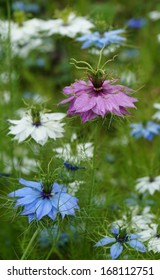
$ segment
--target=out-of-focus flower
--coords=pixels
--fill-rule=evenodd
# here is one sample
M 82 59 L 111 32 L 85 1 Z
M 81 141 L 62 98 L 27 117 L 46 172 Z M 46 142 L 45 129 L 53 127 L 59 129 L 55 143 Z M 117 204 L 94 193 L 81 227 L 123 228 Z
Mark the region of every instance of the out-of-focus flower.
M 142 209 L 137 205 L 138 206 L 130 207 L 130 212 L 126 214 L 123 214 L 122 219 L 117 220 L 112 223 L 112 226 L 115 227 L 123 227 L 127 225 L 129 228 L 137 232 L 147 229 L 152 221 L 155 217 L 156 216 L 151 213 L 150 212 L 150 207 L 147 206 Z
M 50 138 L 54 139 L 63 137 L 64 127 L 63 129 L 64 123 L 61 123 L 61 120 L 65 117 L 65 113 L 43 113 L 38 110 L 34 109 L 33 110 L 29 110 L 23 117 L 21 120 L 7 120 L 13 125 L 9 127 L 9 134 L 11 134 L 15 135 L 14 139 L 19 141 L 17 142 L 22 142 L 28 138 L 29 136 L 33 138 L 35 141 L 41 145 L 43 145 L 47 142 L 48 138 Z
M 124 29 L 119 29 L 117 30 L 113 30 L 106 32 L 105 32 L 102 34 L 101 34 L 98 32 L 96 32 L 84 35 L 81 36 L 76 39 L 78 41 L 83 42 L 82 47 L 82 49 L 84 49 L 92 46 L 100 48 L 102 48 L 111 44 L 115 44 L 122 45 L 126 40 L 126 38 L 121 36 L 125 31 Z
M 155 253 L 160 253 L 160 230 L 158 224 L 151 224 L 149 228 L 146 230 L 139 232 L 141 242 L 142 241 L 148 241 L 148 251 L 153 251 Z
M 135 84 L 136 80 L 136 78 L 135 74 L 131 71 L 125 71 L 124 73 L 123 71 L 120 77 L 121 82 L 129 86 L 130 85 L 131 85 Z
M 122 229 L 118 227 L 117 228 L 113 228 L 111 229 L 112 235 L 113 237 L 106 236 L 99 240 L 95 245 L 95 247 L 101 246 L 105 246 L 109 244 L 114 243 L 110 248 L 110 254 L 112 258 L 113 259 L 117 259 L 122 252 L 123 250 L 123 245 L 128 245 L 138 251 L 143 253 L 146 252 L 146 249 L 143 243 L 139 241 L 139 236 L 136 234 L 128 234 L 126 231 L 126 229 Z
M 160 125 L 151 121 L 148 121 L 148 122 L 144 124 L 140 122 L 141 123 L 136 123 L 130 124 L 130 126 L 132 129 L 130 133 L 130 135 L 135 137 L 137 139 L 141 138 L 142 137 L 143 137 L 148 140 L 151 141 L 155 135 L 159 135 L 160 131 Z
M 151 20 L 155 21 L 160 19 L 160 11 L 155 11 L 157 10 L 149 12 L 149 14 L 148 15 Z
M 138 49 L 127 49 L 125 50 L 119 54 L 119 58 L 120 60 L 125 62 L 127 61 L 134 60 L 138 57 L 140 53 Z
M 155 191 L 160 191 L 160 176 L 154 177 L 154 178 L 147 176 L 146 177 L 140 178 L 136 180 L 137 184 L 136 183 L 135 188 L 139 193 L 143 193 L 148 192 L 152 195 L 153 195 Z
M 115 50 L 116 52 L 119 47 L 120 49 L 120 45 L 116 44 L 111 44 L 113 45 L 108 45 L 107 48 L 105 48 L 103 52 L 104 56 L 106 56 L 115 52 Z M 89 53 L 90 53 L 94 55 L 99 55 L 100 53 L 100 49 L 94 48 L 95 47 L 91 48 L 89 51 L 88 49 Z
M 67 215 L 75 215 L 75 209 L 79 209 L 78 203 L 78 199 L 74 197 L 67 193 L 66 187 L 55 182 L 50 184 L 48 181 L 43 183 L 42 181 L 38 182 L 24 180 L 24 179 L 20 178 L 19 183 L 25 186 L 25 187 L 12 192 L 8 195 L 9 197 L 16 198 L 15 208 L 22 206 L 23 210 L 20 215 L 28 216 L 28 221 L 37 220 L 39 221 L 41 219 L 45 216 L 49 216 L 53 220 L 55 220 L 58 213 L 60 213 L 63 219 Z
M 143 18 L 133 18 L 129 20 L 128 19 L 127 25 L 129 28 L 138 29 L 144 26 L 145 24 L 146 26 L 147 20 Z
M 23 152 L 23 156 L 20 158 L 13 156 L 12 161 L 11 158 L 9 156 L 5 155 L 3 155 L 3 164 L 4 166 L 3 171 L 7 173 L 12 173 L 14 169 L 16 172 L 25 174 L 26 175 L 30 174 L 32 172 L 36 172 L 37 170 L 37 164 L 35 160 L 30 158 L 24 153 Z
M 156 202 L 155 201 L 147 198 L 147 194 L 146 192 L 143 194 L 131 193 L 130 197 L 129 197 L 126 199 L 125 200 L 128 205 L 131 206 L 141 205 L 142 206 L 152 205 Z
M 74 196 L 79 189 L 81 184 L 84 184 L 84 181 L 79 181 L 75 180 L 74 182 L 71 182 L 67 184 L 67 192 L 73 196 Z
M 38 13 L 40 9 L 39 5 L 35 3 L 27 3 L 29 4 L 19 1 L 15 1 L 12 5 L 12 9 L 13 11 L 22 10 L 26 12 Z
M 93 143 L 89 142 L 87 143 L 80 143 L 75 146 L 75 153 L 73 148 L 72 150 L 72 146 L 68 143 L 69 144 L 64 144 L 63 147 L 54 148 L 53 150 L 56 154 L 55 156 L 58 158 L 62 159 L 66 162 L 71 162 L 77 164 L 78 164 L 82 161 L 85 161 L 93 157 L 93 152 L 94 146 L 93 148 Z
M 160 104 L 158 103 L 156 103 L 152 106 L 157 109 L 159 110 L 152 116 L 153 119 L 160 120 Z
M 80 16 L 76 16 L 76 14 L 72 12 L 68 15 L 67 21 L 66 19 L 65 23 L 64 20 L 60 18 L 56 20 L 58 24 L 57 23 L 57 28 L 54 28 L 54 24 L 52 28 L 48 29 L 48 35 L 57 34 L 61 34 L 59 35 L 66 36 L 72 38 L 73 38 L 78 34 L 80 33 L 83 34 L 89 33 L 91 28 L 95 27 L 94 26 L 89 20 L 84 17 Z

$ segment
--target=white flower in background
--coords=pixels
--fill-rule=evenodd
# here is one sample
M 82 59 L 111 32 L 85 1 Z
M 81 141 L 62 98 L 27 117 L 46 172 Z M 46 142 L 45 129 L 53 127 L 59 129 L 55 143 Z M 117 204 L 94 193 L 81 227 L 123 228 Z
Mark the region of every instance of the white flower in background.
M 160 19 L 160 11 L 155 11 L 157 10 L 149 12 L 149 14 L 148 15 L 151 20 L 155 21 Z
M 140 240 L 144 242 L 149 240 L 157 235 L 157 231 L 158 225 L 156 224 L 150 224 L 148 228 L 145 230 L 143 230 L 139 232 Z
M 158 34 L 157 37 L 158 42 L 160 42 L 160 34 Z
M 126 72 L 122 72 L 120 79 L 122 83 L 127 84 L 125 85 L 130 85 L 135 83 L 136 82 L 136 78 L 135 74 L 131 71 L 124 71 Z
M 4 166 L 5 164 L 4 171 L 6 173 L 12 173 L 13 169 L 15 169 L 17 173 L 19 172 L 25 174 L 25 175 L 29 175 L 32 172 L 36 172 L 37 170 L 37 164 L 35 160 L 33 159 L 28 158 L 27 156 L 24 156 L 20 159 L 16 157 L 13 157 L 12 160 L 8 157 L 5 157 L 4 160 Z
M 142 209 L 141 211 L 138 206 L 136 207 L 134 207 L 132 213 L 132 218 L 131 220 L 132 228 L 138 231 L 145 229 L 147 229 L 152 222 L 152 221 L 155 217 L 155 215 L 151 213 L 150 212 L 150 207 L 148 206 L 144 207 L 143 211 Z
M 158 103 L 156 103 L 152 106 L 157 109 L 159 110 L 152 116 L 153 119 L 160 120 L 160 104 Z
M 51 35 L 57 33 L 63 36 L 67 36 L 71 38 L 74 38 L 78 33 L 85 34 L 90 33 L 90 29 L 93 28 L 94 25 L 88 20 L 84 17 L 78 16 L 76 16 L 73 12 L 69 14 L 67 22 L 64 22 L 63 19 L 57 19 L 57 23 L 56 30 L 54 26 L 49 28 L 48 36 L 49 35 Z
M 61 123 L 61 120 L 67 115 L 63 113 L 43 113 L 36 110 L 29 110 L 22 118 L 21 120 L 7 120 L 13 125 L 9 127 L 9 133 L 7 134 L 11 134 L 15 135 L 14 140 L 18 140 L 18 142 L 22 142 L 28 138 L 29 136 L 33 138 L 36 142 L 42 145 L 43 145 L 47 142 L 48 138 L 50 138 L 54 139 L 63 137 L 64 127 L 63 129 L 64 123 Z
M 66 23 L 61 19 L 52 19 L 44 20 L 36 18 L 31 19 L 24 21 L 22 25 L 19 24 L 12 21 L 10 23 L 10 38 L 12 51 L 13 55 L 17 55 L 21 57 L 27 57 L 31 50 L 39 50 L 43 52 L 47 52 L 52 51 L 54 47 L 53 42 L 46 41 L 46 38 L 52 36 L 50 35 L 59 34 L 63 36 L 67 36 L 73 38 L 79 33 L 85 34 L 90 32 L 90 29 L 94 26 L 91 22 L 84 17 L 77 17 L 74 13 L 70 13 L 68 17 L 68 22 Z M 0 20 L 0 36 L 3 42 L 8 39 L 8 35 L 9 25 L 8 21 Z
M 2 94 L 2 98 L 0 100 L 0 104 L 5 104 L 6 102 L 6 104 L 10 102 L 11 96 L 9 91 L 3 91 Z
M 143 193 L 147 191 L 152 195 L 153 195 L 156 190 L 159 191 L 160 191 L 160 176 L 159 176 L 152 178 L 148 176 L 145 177 L 141 178 L 140 178 L 136 180 L 137 182 L 136 186 L 135 184 L 135 188 L 139 193 Z
M 95 195 L 92 200 L 92 201 L 95 205 L 99 207 L 103 207 L 105 205 L 106 201 L 106 194 L 102 194 L 98 195 Z
M 160 253 L 160 233 L 158 231 L 158 225 L 156 224 L 151 224 L 149 228 L 149 229 L 143 231 L 139 233 L 140 237 L 140 240 L 143 241 L 148 241 L 148 251 L 153 251 L 155 253 Z
M 120 49 L 120 45 L 116 44 L 118 45 L 114 44 L 116 45 L 112 45 L 106 46 L 108 47 L 104 49 L 103 52 L 104 55 L 108 55 L 115 52 L 119 47 Z M 100 53 L 100 50 L 95 48 L 93 48 L 89 50 L 89 53 L 96 55 L 98 55 L 99 57 Z
M 130 207 L 130 210 L 129 215 L 123 214 L 121 219 L 114 221 L 112 224 L 113 227 L 125 227 L 126 225 L 131 229 L 132 229 L 137 232 L 148 229 L 150 224 L 152 223 L 152 221 L 155 217 L 155 215 L 151 214 L 150 211 L 150 207 L 146 207 L 142 210 L 140 210 L 139 206 L 135 206 L 137 207 Z
M 67 192 L 73 196 L 74 196 L 77 191 L 79 190 L 80 186 L 80 185 L 84 183 L 84 181 L 79 181 L 75 180 L 75 181 L 68 184 L 67 188 Z
M 56 157 L 64 160 L 65 161 L 73 162 L 78 164 L 79 163 L 82 161 L 85 161 L 93 157 L 93 144 L 90 142 L 86 143 L 84 143 L 76 144 L 75 149 L 72 149 L 71 145 L 68 143 L 63 145 L 63 147 L 59 147 L 52 150 L 56 153 Z

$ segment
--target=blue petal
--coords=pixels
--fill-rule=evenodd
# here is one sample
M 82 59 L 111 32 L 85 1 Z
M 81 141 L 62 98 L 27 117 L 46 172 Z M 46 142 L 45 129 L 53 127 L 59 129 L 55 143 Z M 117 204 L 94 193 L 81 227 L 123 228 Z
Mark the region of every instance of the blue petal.
M 31 195 L 28 195 L 22 198 L 17 199 L 16 206 L 16 207 L 19 206 L 24 206 L 33 202 L 37 200 L 38 198 L 38 197 L 34 195 L 35 196 Z
M 20 184 L 27 186 L 27 187 L 34 188 L 40 191 L 42 188 L 42 182 L 29 181 L 22 178 L 20 178 L 19 181 Z
M 67 189 L 64 185 L 61 185 L 56 182 L 52 185 L 52 188 L 53 192 L 58 193 L 63 193 L 61 192 L 66 193 Z
M 133 240 L 126 242 L 128 244 L 133 248 L 137 250 L 138 251 L 142 252 L 146 252 L 147 251 L 146 248 L 143 243 L 137 240 Z
M 140 236 L 137 234 L 130 234 L 129 236 L 132 241 L 132 239 L 136 239 Z
M 33 193 L 33 189 L 32 189 L 28 187 L 24 188 L 23 188 L 16 190 L 15 191 L 8 194 L 9 197 L 25 197 L 27 195 L 31 195 L 29 194 Z
M 111 231 L 112 233 L 117 235 L 118 233 L 119 235 L 119 227 L 115 227 L 117 228 L 112 228 Z
M 56 218 L 56 216 L 58 212 L 55 208 L 52 207 L 52 209 L 48 214 L 49 217 L 54 221 Z
M 29 204 L 25 205 L 25 206 L 21 214 L 22 215 L 24 215 L 35 214 L 36 210 L 36 203 L 39 201 L 37 200 Z
M 52 209 L 52 205 L 49 199 L 43 199 L 39 200 L 36 204 L 36 215 L 38 220 L 39 220 L 44 216 L 48 214 L 51 210 Z
M 63 219 L 66 214 L 69 215 L 74 215 L 74 209 L 79 209 L 77 202 L 78 202 L 78 199 L 66 193 L 61 193 L 54 196 L 53 197 L 51 201 L 53 206 L 61 213 Z
M 115 242 L 116 240 L 117 239 L 113 238 L 107 236 L 103 238 L 97 242 L 94 246 L 94 247 L 103 246 L 104 246 L 111 243 Z
M 36 219 L 34 218 L 36 218 L 34 214 L 30 214 L 32 215 L 28 215 L 28 221 L 29 223 L 34 220 Z
M 113 244 L 110 249 L 110 253 L 113 260 L 114 259 L 118 258 L 118 256 L 122 253 L 123 249 L 123 246 L 118 242 L 114 244 Z

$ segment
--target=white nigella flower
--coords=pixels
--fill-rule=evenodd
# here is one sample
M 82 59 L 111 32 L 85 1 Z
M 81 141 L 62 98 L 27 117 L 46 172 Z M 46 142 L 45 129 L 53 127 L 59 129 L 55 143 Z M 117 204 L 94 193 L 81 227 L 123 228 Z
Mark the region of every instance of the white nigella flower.
M 152 178 L 148 176 L 145 177 L 141 178 L 140 178 L 136 180 L 137 182 L 136 186 L 135 184 L 135 188 L 139 193 L 143 193 L 147 191 L 152 195 L 153 195 L 156 190 L 159 191 L 160 191 L 160 176 L 159 176 Z
M 148 229 L 143 231 L 139 233 L 140 237 L 140 240 L 143 241 L 148 241 L 148 251 L 153 251 L 155 253 L 160 253 L 160 234 L 158 228 L 159 228 L 157 224 L 151 224 L 149 228 Z
M 138 206 L 136 207 L 130 207 L 130 215 L 125 215 L 125 213 L 122 217 L 122 219 L 117 220 L 111 224 L 113 225 L 111 226 L 118 227 L 122 227 L 127 225 L 130 229 L 132 229 L 137 232 L 148 229 L 152 221 L 155 217 L 154 215 L 150 213 L 150 207 L 146 207 L 141 211 Z
M 148 14 L 150 19 L 154 21 L 159 20 L 160 18 L 160 11 L 155 11 L 157 10 L 149 12 L 149 14 Z
M 121 77 L 121 82 L 127 84 L 125 85 L 130 85 L 135 83 L 136 82 L 136 78 L 135 74 L 131 71 L 124 71 L 126 72 L 122 72 Z
M 63 19 L 57 19 L 57 23 L 56 30 L 54 26 L 53 27 L 49 29 L 48 35 L 51 35 L 57 33 L 63 36 L 67 36 L 71 38 L 74 38 L 77 34 L 81 33 L 82 34 L 90 33 L 90 29 L 93 28 L 94 25 L 88 20 L 84 17 L 76 16 L 73 12 L 69 14 L 67 22 L 64 22 Z
M 73 196 L 75 196 L 75 193 L 79 190 L 80 186 L 80 185 L 84 183 L 84 181 L 79 181 L 75 180 L 75 181 L 68 184 L 67 189 L 68 193 L 72 195 Z
M 149 206 L 143 207 L 145 208 L 141 211 L 138 206 L 136 207 L 134 207 L 132 213 L 132 220 L 131 218 L 132 228 L 133 228 L 138 231 L 145 229 L 147 229 L 148 228 L 152 221 L 155 217 L 155 215 L 151 213 L 150 212 L 150 208 Z
M 156 224 L 150 224 L 148 228 L 139 232 L 140 240 L 144 242 L 147 241 L 156 236 L 157 232 L 158 225 Z
M 155 119 L 160 120 L 160 104 L 159 103 L 156 103 L 152 106 L 155 108 L 159 110 L 154 114 L 152 118 Z
M 75 153 L 73 150 L 70 144 L 68 143 L 63 145 L 63 147 L 59 147 L 52 150 L 55 152 L 56 152 L 56 157 L 64 160 L 65 161 L 73 162 L 76 164 L 81 163 L 79 162 L 84 161 L 93 157 L 93 144 L 90 142 L 86 143 L 83 143 L 77 144 L 75 148 Z
M 4 171 L 6 173 L 11 173 L 13 170 L 13 168 L 18 172 L 22 173 L 26 175 L 30 174 L 32 172 L 36 172 L 37 170 L 37 165 L 36 161 L 25 156 L 21 159 L 16 158 L 18 157 L 13 157 L 12 160 L 8 157 L 5 158 L 4 161 L 5 166 Z
M 63 129 L 64 123 L 61 123 L 61 120 L 67 115 L 63 113 L 42 113 L 35 109 L 31 109 L 33 110 L 30 110 L 23 116 L 21 120 L 7 120 L 13 125 L 9 127 L 9 133 L 7 134 L 11 134 L 15 135 L 14 139 L 19 141 L 17 142 L 22 142 L 28 138 L 29 136 L 33 138 L 35 141 L 41 145 L 43 145 L 47 142 L 48 138 L 50 138 L 54 139 L 63 137 L 64 127 Z
M 48 42 L 44 44 L 44 38 L 49 37 L 52 35 L 57 34 L 73 38 L 79 33 L 89 33 L 91 28 L 94 27 L 92 23 L 84 17 L 76 17 L 75 13 L 71 13 L 68 17 L 68 22 L 66 23 L 61 19 L 52 19 L 44 20 L 36 18 L 31 19 L 24 21 L 22 25 L 19 24 L 12 21 L 10 23 L 10 38 L 12 50 L 12 53 L 21 57 L 26 57 L 29 53 L 31 51 L 37 48 L 44 52 L 53 51 L 53 42 L 51 43 Z M 3 41 L 7 40 L 8 36 L 9 25 L 8 21 L 0 20 L 0 36 Z

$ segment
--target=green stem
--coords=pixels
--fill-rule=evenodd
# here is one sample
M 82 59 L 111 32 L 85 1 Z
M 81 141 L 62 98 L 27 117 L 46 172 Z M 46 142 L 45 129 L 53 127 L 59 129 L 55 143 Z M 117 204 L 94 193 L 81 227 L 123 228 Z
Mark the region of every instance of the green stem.
M 37 236 L 39 233 L 40 229 L 38 227 L 37 229 L 34 233 L 29 243 L 28 244 L 28 245 L 25 250 L 21 258 L 21 260 L 25 260 L 28 253 L 30 249 L 33 245 Z
M 92 164 L 92 172 L 91 177 L 92 175 L 91 185 L 89 193 L 89 203 L 88 201 L 89 208 L 90 208 L 92 201 L 93 194 L 95 183 L 95 177 L 96 161 L 97 145 L 97 140 L 98 130 L 97 132 L 98 128 L 98 124 L 95 125 L 94 136 L 94 150 Z
M 62 256 L 61 255 L 56 248 L 56 245 L 61 233 L 59 231 L 59 225 L 57 228 L 57 232 L 56 237 L 52 244 L 51 248 L 48 253 L 45 259 L 46 260 L 48 260 L 50 256 L 52 253 L 53 252 L 55 252 L 60 258 L 61 260 Z

